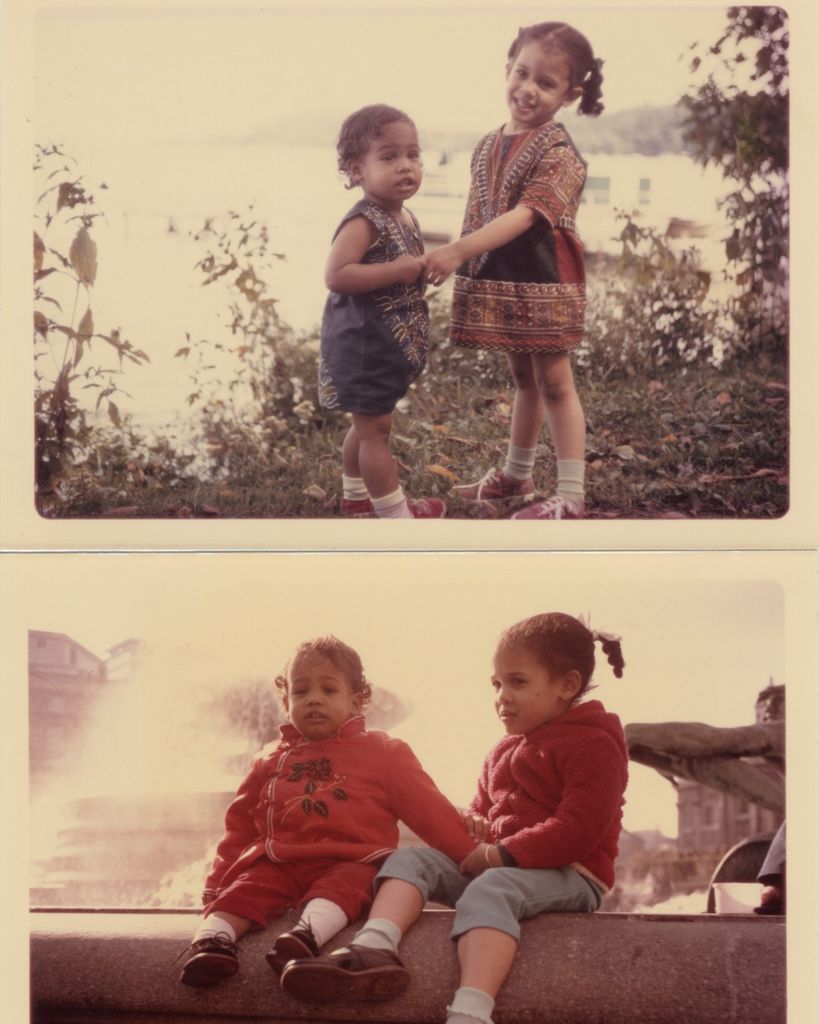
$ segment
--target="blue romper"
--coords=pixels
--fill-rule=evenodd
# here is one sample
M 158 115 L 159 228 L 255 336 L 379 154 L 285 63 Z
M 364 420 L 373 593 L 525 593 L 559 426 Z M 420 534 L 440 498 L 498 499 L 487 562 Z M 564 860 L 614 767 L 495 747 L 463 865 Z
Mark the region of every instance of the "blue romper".
M 422 285 L 397 283 L 367 294 L 347 295 L 330 292 L 326 302 L 322 322 L 318 385 L 318 396 L 321 407 L 373 415 L 390 413 L 422 371 L 427 360 L 429 316 Z M 413 227 L 405 225 L 370 201 L 361 199 L 345 216 L 334 235 L 353 217 L 365 216 L 375 228 L 377 237 L 361 261 L 366 264 L 390 262 L 405 253 L 418 258 L 424 251 L 418 222 L 411 213 Z

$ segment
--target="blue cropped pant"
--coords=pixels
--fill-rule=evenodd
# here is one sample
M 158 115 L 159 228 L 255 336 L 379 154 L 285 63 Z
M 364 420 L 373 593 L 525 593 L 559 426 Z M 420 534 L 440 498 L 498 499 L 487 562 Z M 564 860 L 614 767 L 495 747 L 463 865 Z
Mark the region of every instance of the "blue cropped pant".
M 474 878 L 463 875 L 455 862 L 438 850 L 427 848 L 405 848 L 392 853 L 381 868 L 375 880 L 376 888 L 387 878 L 395 878 L 410 883 L 420 891 L 425 901 L 431 900 L 454 907 L 456 912 L 451 937 L 455 939 L 473 928 L 491 928 L 509 934 L 517 941 L 520 937 L 519 921 L 543 912 L 593 912 L 600 907 L 602 892 L 596 885 L 572 868 L 540 869 L 505 867 L 491 868 Z

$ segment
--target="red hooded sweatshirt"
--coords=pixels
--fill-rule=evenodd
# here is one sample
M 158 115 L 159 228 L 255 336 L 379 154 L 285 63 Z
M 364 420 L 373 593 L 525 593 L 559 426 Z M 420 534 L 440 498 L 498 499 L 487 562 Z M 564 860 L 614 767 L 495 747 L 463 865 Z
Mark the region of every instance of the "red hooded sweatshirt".
M 506 735 L 486 757 L 471 811 L 490 820 L 492 840 L 510 855 L 516 865 L 523 868 L 551 868 L 571 866 L 608 890 L 614 884 L 614 862 L 617 854 L 628 769 L 627 747 L 620 720 L 596 700 L 576 705 L 562 715 L 524 735 Z
M 259 752 L 227 811 L 225 835 L 219 843 L 213 868 L 205 884 L 205 896 L 211 898 L 251 862 L 265 855 L 274 862 L 332 859 L 377 863 L 398 847 L 398 820 L 404 821 L 426 844 L 438 848 L 459 863 L 477 844 L 468 834 L 460 813 L 436 787 L 407 744 L 380 731 L 368 731 L 362 714 L 349 718 L 331 738 L 308 741 L 289 723 L 281 727 L 282 741 Z

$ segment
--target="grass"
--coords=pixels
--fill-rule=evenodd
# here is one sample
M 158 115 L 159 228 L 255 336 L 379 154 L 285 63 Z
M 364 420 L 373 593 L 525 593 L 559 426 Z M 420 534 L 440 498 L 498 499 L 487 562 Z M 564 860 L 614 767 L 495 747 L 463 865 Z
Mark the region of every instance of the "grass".
M 788 392 L 784 367 L 763 358 L 745 360 L 720 369 L 702 365 L 611 379 L 578 374 L 578 388 L 588 420 L 587 481 L 588 517 L 594 519 L 720 518 L 767 519 L 782 516 L 788 508 Z M 230 442 L 230 473 L 221 481 L 207 480 L 172 465 L 167 449 L 161 469 L 149 466 L 113 488 L 86 474 L 76 474 L 71 487 L 43 502 L 43 513 L 53 517 L 101 517 L 336 518 L 340 494 L 340 444 L 349 422 L 344 415 L 317 416 L 269 444 L 247 443 L 243 452 L 240 431 Z M 504 457 L 513 392 L 501 359 L 488 355 L 439 353 L 408 397 L 406 410 L 395 414 L 393 448 L 406 492 L 411 496 L 439 496 L 447 498 L 450 518 L 480 518 L 484 513 L 471 504 L 447 497 L 452 484 L 473 480 Z M 553 493 L 555 473 L 550 443 L 540 444 L 534 481 L 541 495 Z

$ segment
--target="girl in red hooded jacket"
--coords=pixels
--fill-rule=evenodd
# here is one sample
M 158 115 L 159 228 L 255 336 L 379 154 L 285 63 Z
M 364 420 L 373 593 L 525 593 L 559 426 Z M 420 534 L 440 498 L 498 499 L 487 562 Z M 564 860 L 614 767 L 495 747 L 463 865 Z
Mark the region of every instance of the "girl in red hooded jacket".
M 495 654 L 492 679 L 497 713 L 507 733 L 491 750 L 483 766 L 476 795 L 466 816 L 479 845 L 462 862 L 431 849 L 404 849 L 392 855 L 378 874 L 376 896 L 368 921 L 348 947 L 319 958 L 304 958 L 288 964 L 280 979 L 286 993 L 312 1002 L 383 998 L 405 989 L 411 977 L 398 956 L 398 943 L 429 899 L 456 907 L 452 936 L 457 942 L 461 981 L 448 1010 L 447 1024 L 490 1024 L 494 1000 L 512 965 L 520 934 L 519 920 L 546 911 L 595 911 L 613 882 L 627 775 L 627 749 L 620 721 L 597 701 L 577 702 L 588 687 L 594 667 L 594 643 L 599 640 L 618 678 L 624 665 L 618 638 L 590 631 L 582 622 L 559 612 L 525 619 L 502 634 Z
M 266 959 L 277 972 L 291 958 L 318 955 L 320 946 L 369 907 L 377 868 L 398 845 L 398 820 L 402 820 L 424 840 L 459 862 L 477 846 L 460 814 L 435 786 L 406 743 L 379 731 L 368 731 L 362 711 L 371 694 L 358 653 L 334 637 L 324 637 L 301 644 L 283 676 L 276 679 L 290 721 L 282 727 L 282 740 L 259 752 L 226 813 L 226 828 L 202 897 L 206 907 L 179 977 L 184 984 L 210 988 L 238 972 L 237 941 L 249 928 L 263 928 L 290 907 L 303 908 L 296 928 L 279 936 Z

